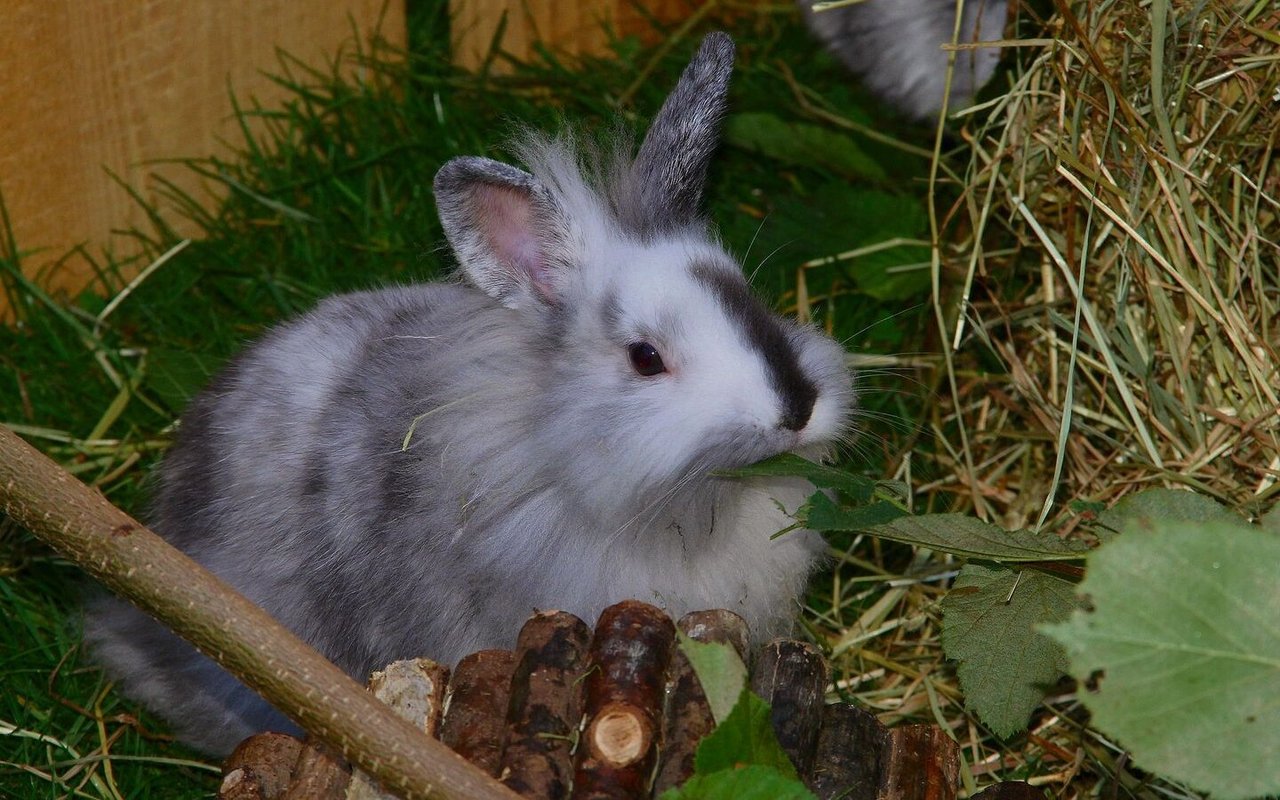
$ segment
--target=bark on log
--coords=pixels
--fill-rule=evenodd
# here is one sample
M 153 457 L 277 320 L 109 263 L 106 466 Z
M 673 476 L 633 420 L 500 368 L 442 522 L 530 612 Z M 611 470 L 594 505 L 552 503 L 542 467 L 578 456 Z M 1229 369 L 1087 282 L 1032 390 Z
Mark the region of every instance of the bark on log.
M 825 706 L 816 749 L 814 768 L 808 783 L 809 788 L 822 800 L 841 798 L 845 800 L 875 800 L 878 789 L 881 753 L 887 741 L 888 731 L 873 714 L 859 707 L 842 703 Z
M 338 755 L 323 743 L 308 738 L 300 751 L 290 784 L 281 800 L 344 800 L 351 780 L 351 767 Z
M 448 679 L 448 669 L 428 659 L 419 658 L 394 662 L 372 674 L 368 683 L 369 692 L 392 709 L 401 718 L 429 737 L 436 736 L 444 709 L 445 691 Z M 389 800 L 390 796 L 381 789 L 374 780 L 358 770 L 352 777 L 346 796 L 347 800 Z
M 223 767 L 223 780 L 219 790 L 219 800 L 280 800 L 288 787 L 302 744 L 298 739 L 283 733 L 267 732 L 250 737 L 241 742 L 226 760 Z
M 509 791 L 437 742 L 424 737 L 257 606 L 63 470 L 5 427 L 0 425 L 0 509 L 103 584 L 152 615 L 255 690 L 308 731 L 333 746 L 402 797 L 435 800 L 514 797 Z
M 715 722 L 709 705 L 690 663 L 680 648 L 676 647 L 672 656 L 671 676 L 668 683 L 658 774 L 653 792 L 655 796 L 688 780 L 693 775 L 696 749 L 702 738 L 714 728 Z M 676 627 L 695 641 L 729 644 L 746 661 L 749 638 L 745 621 L 738 615 L 723 609 L 691 612 L 680 619 Z
M 882 758 L 879 796 L 880 800 L 955 800 L 958 791 L 959 771 L 959 746 L 946 732 L 936 726 L 917 724 L 896 727 L 890 730 Z
M 986 788 L 974 795 L 971 800 L 1045 800 L 1046 796 L 1044 790 L 1035 787 L 1028 783 L 1019 781 L 1008 781 L 995 784 Z
M 500 778 L 504 784 L 525 798 L 559 800 L 567 796 L 573 773 L 571 750 L 581 716 L 581 679 L 587 667 L 587 656 L 591 633 L 586 624 L 572 614 L 550 611 L 536 614 L 525 623 L 518 638 L 516 664 L 512 679 L 506 744 L 503 755 Z
M 515 653 L 503 650 L 485 650 L 468 655 L 460 661 L 453 673 L 449 688 L 448 711 L 441 728 L 440 737 L 442 742 L 487 773 L 496 777 L 500 772 L 510 696 L 510 686 L 515 665 Z
M 664 611 L 644 603 L 630 599 L 606 608 L 599 618 L 591 648 L 591 668 L 586 681 L 586 726 L 583 744 L 579 747 L 572 796 L 576 800 L 636 799 L 648 797 L 655 760 L 668 667 L 674 645 L 674 625 Z
M 781 746 L 791 759 L 802 779 L 808 779 L 812 771 L 819 732 L 822 721 L 827 673 L 827 666 L 819 651 L 813 645 L 793 640 L 780 639 L 769 643 L 760 652 L 752 678 L 752 689 L 770 704 L 772 724 Z

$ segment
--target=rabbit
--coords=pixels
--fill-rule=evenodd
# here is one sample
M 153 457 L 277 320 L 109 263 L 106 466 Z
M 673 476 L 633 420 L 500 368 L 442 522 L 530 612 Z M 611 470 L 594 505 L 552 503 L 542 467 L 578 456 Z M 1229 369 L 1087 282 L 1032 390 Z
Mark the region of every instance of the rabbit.
M 813 10 L 814 0 L 798 0 L 808 27 L 821 42 L 872 91 L 908 117 L 921 121 L 937 116 L 945 98 L 951 111 L 970 104 L 978 90 L 992 78 L 1002 50 L 996 45 L 957 51 L 949 96 L 946 87 L 949 53 L 941 48 L 955 40 L 963 44 L 1000 41 L 1015 0 L 868 0 L 819 11 Z M 963 1 L 958 38 L 955 32 L 956 14 Z
M 849 434 L 856 390 L 843 348 L 820 330 L 778 317 L 753 295 L 739 265 L 719 243 L 698 211 L 710 160 L 716 148 L 735 51 L 729 36 L 709 34 L 653 121 L 632 162 L 630 145 L 583 145 L 581 135 L 524 133 L 517 149 L 527 170 L 479 157 L 453 158 L 435 175 L 434 190 L 443 230 L 461 269 L 458 279 L 332 296 L 299 318 L 275 328 L 235 359 L 191 404 L 159 469 L 151 523 L 158 532 L 258 604 L 343 669 L 359 678 L 395 659 L 425 656 L 447 665 L 480 648 L 511 648 L 522 622 L 537 609 L 563 609 L 591 622 L 607 605 L 630 597 L 654 603 L 673 615 L 718 606 L 741 613 L 759 638 L 785 632 L 795 619 L 801 591 L 826 550 L 818 534 L 797 529 L 775 538 L 814 487 L 799 478 L 728 478 L 717 473 L 789 451 L 822 458 Z M 180 740 L 217 755 L 261 729 L 296 730 L 286 718 L 190 646 L 120 600 L 102 597 L 87 608 L 86 637 L 94 655 L 131 695 L 171 722 Z

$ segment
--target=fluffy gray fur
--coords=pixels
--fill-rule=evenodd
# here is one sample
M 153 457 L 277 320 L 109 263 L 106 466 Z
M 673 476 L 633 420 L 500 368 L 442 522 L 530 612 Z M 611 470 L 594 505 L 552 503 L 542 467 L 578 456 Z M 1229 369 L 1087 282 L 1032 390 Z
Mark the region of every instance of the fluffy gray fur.
M 151 523 L 161 534 L 225 579 L 352 675 L 360 677 L 394 659 L 424 655 L 449 665 L 476 648 L 511 647 L 521 622 L 535 609 L 562 608 L 591 621 L 609 603 L 635 596 L 679 614 L 695 608 L 726 607 L 742 612 L 760 638 L 786 629 L 822 544 L 804 530 L 771 539 L 788 521 L 776 503 L 793 510 L 813 487 L 793 479 L 731 481 L 713 472 L 790 450 L 820 455 L 845 433 L 853 398 L 842 349 L 815 329 L 775 317 L 750 295 L 740 269 L 693 214 L 723 112 L 732 48 L 722 34 L 709 38 L 650 130 L 642 154 L 656 142 L 687 155 L 667 169 L 618 170 L 616 154 L 587 165 L 571 139 L 529 136 L 522 149 L 529 172 L 482 158 L 455 158 L 434 181 L 438 207 L 463 280 L 342 295 L 273 330 L 233 362 L 190 406 L 161 468 Z M 171 721 L 183 740 L 217 754 L 262 728 L 292 729 L 282 715 L 163 628 L 117 599 L 101 597 L 88 608 L 86 634 L 96 656 L 131 694 Z M 671 368 L 657 377 L 638 374 L 627 357 L 630 342 L 656 341 Z
M 813 0 L 798 0 L 811 31 L 871 89 L 911 117 L 922 119 L 937 115 L 945 96 L 948 53 L 940 48 L 953 41 L 958 0 L 871 0 L 817 12 L 812 11 Z M 1000 55 L 999 46 L 957 51 L 949 101 L 952 110 L 968 105 L 977 91 L 992 77 Z M 964 0 L 959 43 L 1001 40 L 1012 0 Z

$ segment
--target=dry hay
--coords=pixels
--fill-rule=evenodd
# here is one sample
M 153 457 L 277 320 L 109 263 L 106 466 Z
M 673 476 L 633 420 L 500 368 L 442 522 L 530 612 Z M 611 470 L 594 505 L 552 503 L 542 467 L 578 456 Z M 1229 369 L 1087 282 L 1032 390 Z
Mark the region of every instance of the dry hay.
M 1273 503 L 1280 471 L 1280 382 L 1276 376 L 1280 344 L 1280 158 L 1280 10 L 1271 1 L 1095 0 L 1060 3 L 1048 37 L 1013 76 L 1009 91 L 978 109 L 965 130 L 969 160 L 962 196 L 943 222 L 953 231 L 972 231 L 977 246 L 947 260 L 963 275 L 963 315 L 944 308 L 947 344 L 959 343 L 941 428 L 956 445 L 940 466 L 959 476 L 952 485 L 979 512 L 1012 526 L 1034 524 L 1077 498 L 1108 501 L 1152 483 L 1188 487 L 1255 510 Z

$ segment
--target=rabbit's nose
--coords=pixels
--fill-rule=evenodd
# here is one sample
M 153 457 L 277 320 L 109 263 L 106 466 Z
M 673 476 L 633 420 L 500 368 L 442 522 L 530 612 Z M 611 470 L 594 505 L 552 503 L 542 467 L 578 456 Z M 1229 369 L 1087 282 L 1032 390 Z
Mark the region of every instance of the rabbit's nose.
M 812 395 L 806 395 L 797 402 L 788 403 L 779 420 L 779 427 L 792 431 L 800 431 L 806 426 L 811 417 L 816 397 Z

